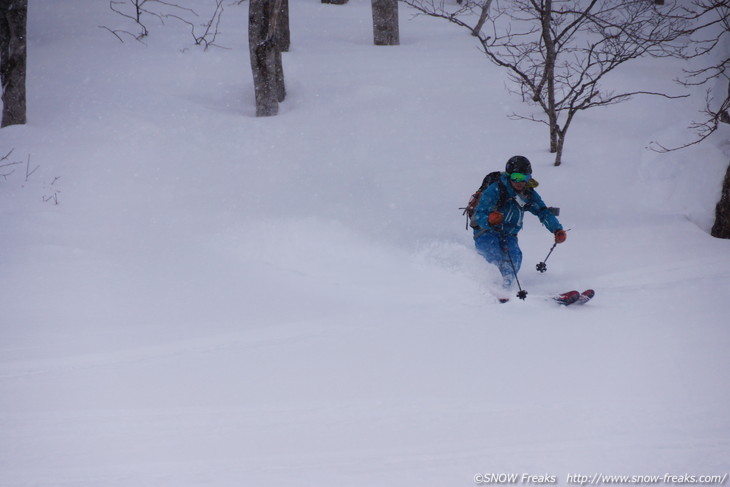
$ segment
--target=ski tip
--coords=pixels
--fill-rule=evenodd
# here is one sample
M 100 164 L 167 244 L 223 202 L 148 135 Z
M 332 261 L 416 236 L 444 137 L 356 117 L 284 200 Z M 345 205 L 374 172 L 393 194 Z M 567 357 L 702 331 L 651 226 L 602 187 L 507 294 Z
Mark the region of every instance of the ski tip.
M 585 304 L 591 300 L 594 296 L 595 295 L 595 291 L 591 289 L 589 289 L 582 292 L 577 302 L 579 303 L 577 304 Z
M 566 306 L 576 302 L 580 298 L 581 294 L 575 290 L 574 290 L 564 293 L 558 295 L 553 298 L 557 303 Z

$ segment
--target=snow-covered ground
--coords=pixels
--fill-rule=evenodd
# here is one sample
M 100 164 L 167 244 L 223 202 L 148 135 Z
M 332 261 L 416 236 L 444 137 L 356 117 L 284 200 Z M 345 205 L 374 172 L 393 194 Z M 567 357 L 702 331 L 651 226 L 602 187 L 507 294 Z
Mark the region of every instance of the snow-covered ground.
M 553 168 L 544 126 L 506 117 L 532 110 L 505 92 L 505 75 L 487 62 L 467 32 L 401 8 L 401 47 L 373 47 L 369 1 L 352 0 L 345 6 L 322 5 L 316 0 L 291 1 L 292 49 L 284 58 L 288 97 L 276 118 L 256 119 L 246 42 L 247 5 L 226 4 L 217 48 L 202 53 L 181 24 L 152 22 L 146 43 L 120 42 L 101 26 L 131 28 L 101 0 L 32 0 L 29 13 L 28 125 L 0 129 L 0 153 L 21 164 L 0 168 L 0 452 L 0 486 L 395 486 L 469 486 L 477 473 L 550 475 L 566 486 L 569 474 L 724 475 L 730 471 L 730 331 L 725 307 L 730 293 L 730 243 L 707 235 L 730 152 L 727 129 L 693 149 L 663 155 L 645 149 L 654 139 L 668 144 L 692 136 L 683 129 L 704 103 L 701 95 L 679 101 L 645 98 L 579 115 L 568 137 L 563 167 Z M 554 251 L 544 275 L 533 270 L 549 251 L 553 238 L 529 215 L 521 236 L 525 262 L 520 277 L 529 298 L 500 305 L 489 291 L 496 274 L 476 253 L 459 210 L 487 172 L 497 169 L 514 153 L 530 157 L 545 202 L 559 207 L 569 240 Z M 647 59 L 614 76 L 612 83 L 677 91 L 679 64 Z M 553 292 L 594 287 L 598 296 L 586 306 L 561 308 L 547 301 Z

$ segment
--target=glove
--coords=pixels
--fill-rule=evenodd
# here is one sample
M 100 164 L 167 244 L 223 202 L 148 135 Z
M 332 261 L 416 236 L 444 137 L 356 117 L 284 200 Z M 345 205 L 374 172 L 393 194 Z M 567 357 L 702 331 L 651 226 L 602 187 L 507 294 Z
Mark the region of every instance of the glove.
M 559 244 L 565 242 L 567 235 L 566 231 L 563 230 L 559 230 L 555 232 L 555 242 Z
M 497 211 L 494 211 L 489 214 L 488 219 L 488 223 L 493 226 L 502 224 L 503 219 L 503 214 Z

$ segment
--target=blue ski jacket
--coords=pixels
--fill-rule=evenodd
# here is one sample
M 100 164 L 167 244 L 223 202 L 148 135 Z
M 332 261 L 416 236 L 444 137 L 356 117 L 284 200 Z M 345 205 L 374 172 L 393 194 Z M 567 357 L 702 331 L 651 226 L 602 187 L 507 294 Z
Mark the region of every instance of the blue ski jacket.
M 533 189 L 526 190 L 522 193 L 517 193 L 512 186 L 507 173 L 503 173 L 499 181 L 492 184 L 482 193 L 472 219 L 478 226 L 474 231 L 475 236 L 484 230 L 503 233 L 509 235 L 516 235 L 522 229 L 524 212 L 528 211 L 536 215 L 545 227 L 552 233 L 562 229 L 562 225 L 545 204 L 537 192 Z M 494 211 L 498 211 L 503 214 L 503 223 L 497 228 L 491 227 L 488 222 L 488 215 Z M 500 198 L 500 191 L 505 191 L 506 200 L 502 208 L 497 208 Z

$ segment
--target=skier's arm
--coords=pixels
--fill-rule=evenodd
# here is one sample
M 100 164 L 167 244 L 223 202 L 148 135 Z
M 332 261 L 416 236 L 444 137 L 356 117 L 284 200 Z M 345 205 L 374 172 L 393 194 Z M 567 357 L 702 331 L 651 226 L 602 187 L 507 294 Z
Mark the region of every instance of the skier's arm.
M 494 183 L 484 190 L 481 196 L 478 204 L 475 210 L 473 218 L 479 227 L 484 229 L 489 228 L 488 218 L 490 213 L 496 210 L 499 197 L 499 187 L 498 183 Z
M 528 211 L 529 211 L 538 217 L 542 224 L 552 233 L 563 229 L 561 224 L 549 208 L 545 204 L 537 192 L 533 192 L 531 203 L 527 207 Z

